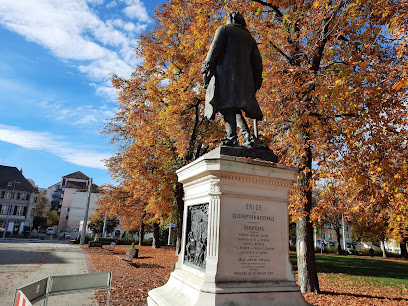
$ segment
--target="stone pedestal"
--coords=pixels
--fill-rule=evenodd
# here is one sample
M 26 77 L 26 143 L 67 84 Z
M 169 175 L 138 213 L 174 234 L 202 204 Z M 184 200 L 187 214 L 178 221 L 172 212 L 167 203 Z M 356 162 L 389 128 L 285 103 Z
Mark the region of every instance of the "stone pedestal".
M 178 171 L 179 180 L 184 186 L 185 198 L 182 249 L 174 271 L 165 285 L 149 292 L 148 305 L 291 305 L 306 305 L 293 276 L 289 259 L 288 214 L 288 191 L 298 174 L 297 169 L 287 167 L 268 161 L 255 159 L 256 150 L 249 156 L 238 149 L 219 147 Z M 274 160 L 264 152 L 262 158 Z

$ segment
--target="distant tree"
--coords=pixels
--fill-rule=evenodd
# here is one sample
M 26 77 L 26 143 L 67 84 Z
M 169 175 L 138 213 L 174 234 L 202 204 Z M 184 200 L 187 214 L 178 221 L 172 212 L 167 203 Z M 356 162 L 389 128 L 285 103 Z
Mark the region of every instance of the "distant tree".
M 90 216 L 88 224 L 89 228 L 95 233 L 103 233 L 104 221 L 105 218 L 104 215 L 97 212 L 96 212 Z M 106 232 L 109 233 L 113 232 L 115 228 L 119 225 L 119 219 L 115 217 L 107 217 L 106 226 Z
M 37 204 L 35 208 L 35 211 L 34 216 L 45 216 L 50 209 L 49 200 L 45 197 L 43 192 L 41 191 L 37 197 Z
M 343 181 L 337 180 L 329 180 L 325 179 L 316 186 L 313 190 L 313 198 L 315 202 L 315 206 L 311 211 L 322 217 L 324 223 L 331 224 L 336 234 L 337 246 L 337 254 L 341 254 L 342 247 L 341 243 L 343 223 L 346 218 L 347 222 L 350 218 L 348 215 L 351 205 L 346 194 L 343 193 Z
M 353 219 L 352 231 L 353 239 L 358 241 L 369 242 L 377 242 L 379 241 L 381 245 L 381 249 L 383 253 L 383 257 L 386 257 L 386 253 L 385 249 L 384 242 L 387 236 L 388 219 L 384 212 L 378 212 L 367 209 L 366 213 L 360 214 L 356 214 Z M 382 214 L 382 218 L 377 217 Z M 378 221 L 382 219 L 382 222 Z
M 45 229 L 47 226 L 47 218 L 42 216 L 34 216 L 33 224 L 33 228 L 37 229 L 41 228 Z
M 59 216 L 57 212 L 58 211 L 51 211 L 46 214 L 47 221 L 46 223 L 48 227 L 51 227 L 58 224 L 59 222 Z

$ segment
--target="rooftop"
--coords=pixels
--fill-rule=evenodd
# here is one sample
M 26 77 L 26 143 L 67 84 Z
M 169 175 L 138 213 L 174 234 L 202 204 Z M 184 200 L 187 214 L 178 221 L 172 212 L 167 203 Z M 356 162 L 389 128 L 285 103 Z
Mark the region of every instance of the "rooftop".
M 82 173 L 83 172 L 78 171 L 73 173 L 72 173 L 62 177 L 63 178 L 81 179 L 85 180 L 89 180 L 89 177 Z
M 0 165 L 0 189 L 7 189 L 12 190 L 13 188 L 16 190 L 34 192 L 37 190 L 23 175 L 22 172 L 15 167 L 12 167 Z M 14 181 L 20 183 L 13 184 Z M 11 185 L 9 184 L 11 181 Z

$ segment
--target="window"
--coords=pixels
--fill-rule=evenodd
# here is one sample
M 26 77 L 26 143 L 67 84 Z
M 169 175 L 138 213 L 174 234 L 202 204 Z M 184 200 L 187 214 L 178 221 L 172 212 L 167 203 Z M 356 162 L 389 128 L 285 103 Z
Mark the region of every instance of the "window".
M 4 198 L 6 199 L 10 199 L 14 196 L 13 195 L 11 191 L 6 191 L 4 195 Z
M 15 215 L 23 215 L 24 213 L 24 206 L 16 206 L 16 210 Z
M 70 208 L 68 207 L 65 208 L 67 213 L 68 212 L 70 211 Z
M 63 217 L 67 220 L 69 217 L 70 216 L 66 215 Z
M 26 200 L 27 198 L 27 194 L 25 193 L 20 193 L 19 199 L 22 200 Z
M 3 205 L 1 206 L 1 210 L 0 214 L 2 215 L 6 215 L 8 214 L 7 210 L 8 212 L 9 205 Z

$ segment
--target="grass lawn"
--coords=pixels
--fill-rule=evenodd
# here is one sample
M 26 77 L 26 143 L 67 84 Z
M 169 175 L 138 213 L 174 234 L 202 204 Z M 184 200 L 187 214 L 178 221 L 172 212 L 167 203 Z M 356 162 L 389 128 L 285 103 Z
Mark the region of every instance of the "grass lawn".
M 385 286 L 394 286 L 405 285 L 408 289 L 408 262 L 404 261 L 391 260 L 375 257 L 365 257 L 334 255 L 325 255 L 316 254 L 316 261 L 318 272 L 329 273 L 334 277 L 338 274 L 352 278 L 357 277 L 361 278 L 367 282 L 379 283 Z M 294 270 L 296 270 L 296 254 L 290 254 L 290 257 Z
M 355 306 L 367 305 L 408 306 L 408 262 L 399 260 L 385 260 L 377 258 L 350 256 L 322 255 L 316 255 L 321 294 L 307 293 L 303 295 L 311 305 L 324 306 L 336 306 L 340 305 Z M 148 246 L 138 246 L 140 256 L 130 264 L 123 261 L 117 255 L 124 256 L 127 245 L 117 245 L 114 252 L 110 252 L 104 249 L 96 248 L 81 247 L 87 254 L 87 263 L 89 272 L 111 271 L 113 274 L 110 305 L 115 306 L 124 305 L 145 306 L 148 291 L 161 286 L 166 283 L 177 259 L 174 248 L 168 247 L 163 247 L 159 249 L 153 249 Z M 97 293 L 96 298 L 101 305 L 106 305 L 106 291 Z M 296 254 L 291 254 L 291 261 L 296 271 Z

